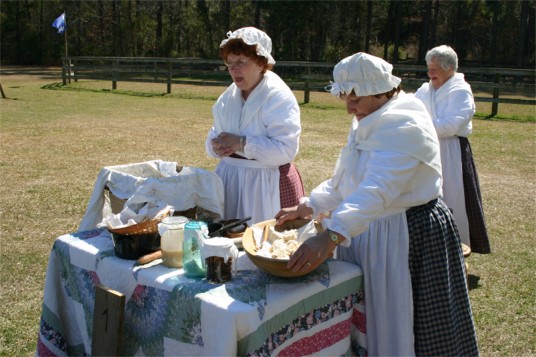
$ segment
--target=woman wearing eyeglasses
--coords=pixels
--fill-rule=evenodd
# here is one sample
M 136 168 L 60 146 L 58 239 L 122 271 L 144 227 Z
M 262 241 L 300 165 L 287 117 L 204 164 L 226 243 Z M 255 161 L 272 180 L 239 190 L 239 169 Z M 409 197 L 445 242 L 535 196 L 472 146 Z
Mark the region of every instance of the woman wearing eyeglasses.
M 233 82 L 219 98 L 213 107 L 214 123 L 208 134 L 205 144 L 207 154 L 212 157 L 221 159 L 215 171 L 222 180 L 225 188 L 225 201 L 224 220 L 252 216 L 250 224 L 273 218 L 280 209 L 297 205 L 304 194 L 303 185 L 299 173 L 292 162 L 298 153 L 301 130 L 299 106 L 293 93 L 280 77 L 271 70 L 275 62 L 271 54 L 272 45 L 270 37 L 265 33 L 253 27 L 245 27 L 229 33 L 220 45 L 220 55 L 228 69 Z

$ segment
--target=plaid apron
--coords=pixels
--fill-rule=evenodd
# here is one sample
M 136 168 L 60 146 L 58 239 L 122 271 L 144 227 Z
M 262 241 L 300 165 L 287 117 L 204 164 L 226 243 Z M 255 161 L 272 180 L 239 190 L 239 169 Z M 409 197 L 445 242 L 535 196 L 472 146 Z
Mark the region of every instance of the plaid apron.
M 292 207 L 298 205 L 300 200 L 304 195 L 304 190 L 302 180 L 300 175 L 297 169 L 294 164 L 289 163 L 279 167 L 280 175 L 280 196 L 281 208 L 285 208 Z

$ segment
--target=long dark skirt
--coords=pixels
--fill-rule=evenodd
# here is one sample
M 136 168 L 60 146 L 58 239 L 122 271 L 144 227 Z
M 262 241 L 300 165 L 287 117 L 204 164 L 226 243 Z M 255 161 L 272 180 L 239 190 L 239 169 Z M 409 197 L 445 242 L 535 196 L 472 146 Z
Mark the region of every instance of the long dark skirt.
M 417 356 L 479 356 L 476 336 L 465 276 L 464 260 L 459 235 L 451 213 L 445 204 L 438 199 L 421 206 L 413 207 L 406 212 L 409 235 L 409 266 L 411 275 L 414 311 L 414 326 L 415 352 Z
M 471 251 L 475 253 L 486 254 L 491 252 L 485 221 L 479 182 L 477 171 L 474 162 L 471 147 L 469 141 L 466 137 L 459 137 L 462 165 L 464 190 L 466 211 L 468 220 Z

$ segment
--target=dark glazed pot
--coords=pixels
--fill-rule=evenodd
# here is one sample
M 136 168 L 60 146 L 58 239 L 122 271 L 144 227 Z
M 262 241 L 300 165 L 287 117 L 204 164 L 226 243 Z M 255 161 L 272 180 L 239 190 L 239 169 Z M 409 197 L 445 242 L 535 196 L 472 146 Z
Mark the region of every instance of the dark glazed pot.
M 124 259 L 135 260 L 142 256 L 156 251 L 160 249 L 160 237 L 159 233 L 155 233 L 138 235 L 123 235 L 111 232 L 114 245 L 114 251 L 117 256 Z

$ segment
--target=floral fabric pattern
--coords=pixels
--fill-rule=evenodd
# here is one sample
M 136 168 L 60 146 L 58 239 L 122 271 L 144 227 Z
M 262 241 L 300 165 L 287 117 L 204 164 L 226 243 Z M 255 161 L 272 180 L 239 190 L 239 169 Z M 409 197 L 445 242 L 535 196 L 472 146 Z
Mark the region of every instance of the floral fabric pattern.
M 301 332 L 309 330 L 315 326 L 325 322 L 333 318 L 349 311 L 353 311 L 355 304 L 362 303 L 363 295 L 356 292 L 342 299 L 336 301 L 331 304 L 325 305 L 297 318 L 268 337 L 263 345 L 255 351 L 248 353 L 247 356 L 270 356 L 283 344 L 294 337 Z M 346 320 L 342 323 L 336 325 L 331 328 L 324 331 L 321 336 L 314 335 L 308 338 L 304 338 L 293 344 L 289 347 L 277 354 L 283 356 L 308 355 L 320 351 L 324 348 L 338 341 L 348 335 L 351 327 L 351 321 Z
M 95 293 L 95 287 L 103 281 L 109 282 L 120 281 L 123 287 L 128 287 L 124 316 L 124 355 L 144 355 L 157 356 L 168 355 L 166 341 L 176 341 L 191 347 L 195 354 L 214 354 L 207 349 L 206 333 L 202 330 L 212 326 L 202 324 L 202 305 L 222 298 L 238 302 L 239 309 L 257 324 L 275 324 L 277 330 L 257 341 L 234 345 L 234 354 L 257 356 L 269 355 L 277 349 L 283 355 L 294 355 L 300 351 L 314 351 L 351 335 L 350 330 L 358 325 L 364 325 L 364 316 L 356 315 L 335 324 L 328 321 L 352 310 L 355 304 L 362 304 L 363 296 L 355 284 L 363 279 L 356 274 L 340 279 L 335 287 L 332 278 L 341 274 L 336 269 L 330 273 L 330 264 L 349 264 L 342 262 L 326 262 L 311 273 L 301 277 L 288 279 L 275 277 L 258 270 L 241 270 L 235 273 L 232 280 L 224 284 L 213 284 L 204 279 L 188 279 L 180 274 L 165 278 L 167 289 L 157 282 L 147 283 L 148 271 L 135 269 L 135 260 L 130 265 L 123 260 L 117 265 L 108 259 L 116 259 L 108 230 L 97 229 L 63 236 L 57 239 L 52 248 L 47 275 L 47 284 L 52 284 L 45 291 L 36 356 L 91 356 L 91 342 Z M 305 294 L 307 305 L 300 300 L 286 299 L 299 307 L 310 306 L 313 310 L 297 310 L 296 306 L 279 306 L 272 295 L 268 296 L 270 287 L 276 287 L 276 293 L 291 296 L 301 286 L 308 286 L 314 294 Z M 318 336 L 298 337 L 301 332 L 310 330 L 317 325 L 325 326 Z M 327 296 L 335 298 L 317 306 L 318 295 L 323 299 Z M 350 294 L 342 298 L 338 287 L 343 285 Z M 281 344 L 292 342 L 291 346 L 281 350 Z M 229 311 L 217 311 L 222 316 L 229 316 Z M 161 271 L 167 274 L 176 272 L 166 269 Z M 245 346 L 253 352 L 239 350 Z M 113 270 L 112 266 L 119 267 L 120 271 Z M 288 323 L 281 325 L 280 321 L 285 322 L 288 316 Z M 360 349 L 357 343 L 353 349 Z M 356 286 L 354 293 L 351 286 Z

